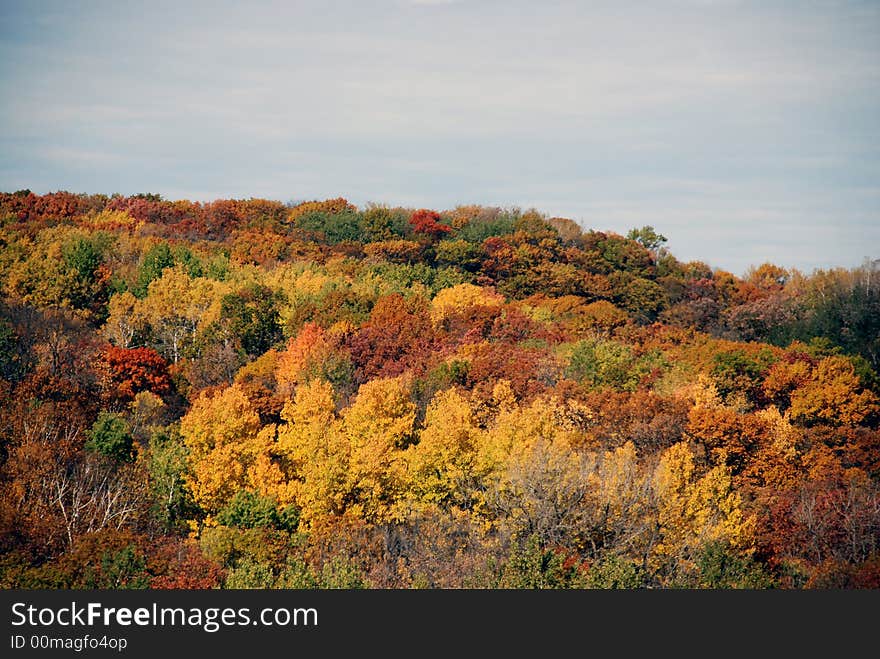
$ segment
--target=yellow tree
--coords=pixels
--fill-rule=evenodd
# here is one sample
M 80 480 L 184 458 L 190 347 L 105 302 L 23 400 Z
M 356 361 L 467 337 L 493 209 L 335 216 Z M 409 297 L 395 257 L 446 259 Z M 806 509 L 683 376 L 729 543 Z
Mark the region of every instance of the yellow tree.
M 410 399 L 405 380 L 401 377 L 374 379 L 361 386 L 353 403 L 343 414 L 342 431 L 350 446 L 350 462 L 345 485 L 354 502 L 353 509 L 368 521 L 383 522 L 399 519 L 402 514 L 401 503 L 405 491 L 406 473 L 405 451 L 412 439 L 416 412 L 415 405 Z
M 851 361 L 845 357 L 833 356 L 822 359 L 815 368 L 809 381 L 791 394 L 791 402 L 790 413 L 793 420 L 805 422 L 820 422 L 844 425 L 857 425 L 880 412 L 877 396 L 871 391 L 863 387 Z
M 163 269 L 162 276 L 149 284 L 147 296 L 136 304 L 134 313 L 146 319 L 160 352 L 175 363 L 179 361 L 186 346 L 196 337 L 197 331 L 219 318 L 221 298 L 229 290 L 229 286 L 220 282 L 203 278 L 190 279 L 182 265 Z
M 349 460 L 349 446 L 342 433 L 335 409 L 332 386 L 325 381 L 314 380 L 297 388 L 294 399 L 286 403 L 281 413 L 282 423 L 278 428 L 277 451 L 281 459 L 282 469 L 288 474 L 295 499 L 301 510 L 300 517 L 303 524 L 308 527 L 325 516 L 343 513 L 347 504 L 345 483 Z
M 596 525 L 599 531 L 596 540 L 602 540 L 602 551 L 617 555 L 627 556 L 634 560 L 645 561 L 656 541 L 656 517 L 653 492 L 649 475 L 639 460 L 634 444 L 627 441 L 623 446 L 602 453 L 592 478 L 597 507 Z M 593 546 L 594 555 L 598 554 L 599 547 Z
M 103 328 L 104 335 L 117 346 L 123 348 L 129 348 L 133 346 L 135 336 L 146 329 L 147 322 L 138 306 L 138 300 L 131 292 L 125 291 L 113 295 L 110 299 L 108 305 L 108 317 Z
M 658 510 L 657 519 L 660 537 L 652 556 L 658 567 L 665 565 L 689 570 L 697 553 L 708 543 L 719 542 L 741 552 L 748 552 L 753 548 L 754 519 L 744 513 L 740 496 L 734 489 L 729 472 L 725 466 L 714 467 L 702 476 L 698 473 L 693 452 L 686 442 L 681 442 L 664 451 L 654 474 L 654 487 Z
M 484 475 L 478 468 L 476 462 L 477 446 L 482 432 L 476 422 L 470 401 L 457 390 L 453 388 L 436 393 L 427 409 L 424 426 L 419 435 L 419 442 L 407 449 L 409 490 L 412 497 L 419 502 L 444 506 L 455 506 L 466 509 L 472 507 L 475 490 Z
M 188 450 L 189 483 L 195 502 L 211 515 L 218 512 L 234 495 L 238 490 L 251 486 L 248 472 L 260 454 L 266 453 L 269 449 L 270 435 L 266 432 L 261 433 L 260 420 L 240 386 L 235 384 L 213 395 L 201 395 L 181 420 L 180 431 Z
M 486 515 L 488 524 L 505 527 L 514 535 L 521 538 L 536 535 L 541 543 L 583 543 L 582 534 L 592 526 L 589 475 L 593 469 L 593 456 L 574 450 L 584 442 L 580 420 L 583 411 L 554 397 L 542 398 L 523 406 L 502 405 L 492 425 L 480 436 L 477 451 L 477 468 L 486 475 L 487 483 L 477 510 Z
M 353 403 L 338 418 L 335 413 L 332 386 L 323 381 L 315 380 L 298 387 L 293 401 L 285 406 L 281 418 L 287 422 L 278 431 L 277 451 L 282 460 L 283 468 L 296 482 L 294 487 L 297 504 L 301 507 L 301 520 L 307 526 L 313 526 L 329 516 L 348 514 L 373 523 L 383 523 L 399 519 L 403 514 L 403 500 L 406 489 L 406 450 L 413 435 L 416 406 L 410 401 L 406 384 L 401 378 L 373 379 L 361 386 Z
M 490 289 L 466 283 L 456 285 L 440 290 L 433 299 L 430 306 L 430 316 L 435 325 L 440 324 L 447 315 L 475 306 L 498 307 L 504 304 L 504 297 Z

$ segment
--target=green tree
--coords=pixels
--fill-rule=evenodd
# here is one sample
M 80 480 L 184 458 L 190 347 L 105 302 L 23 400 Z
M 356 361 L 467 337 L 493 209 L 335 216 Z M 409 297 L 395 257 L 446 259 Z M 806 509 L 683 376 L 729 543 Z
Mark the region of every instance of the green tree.
M 584 583 L 583 577 L 576 566 L 566 566 L 563 555 L 541 546 L 538 535 L 531 535 L 521 545 L 516 542 L 503 568 L 498 586 L 502 588 L 515 589 L 550 589 L 583 587 Z
M 85 444 L 86 450 L 103 455 L 118 462 L 132 462 L 135 456 L 133 449 L 133 440 L 130 428 L 124 418 L 119 414 L 102 411 L 88 433 L 88 438 Z
M 136 282 L 133 288 L 133 292 L 138 298 L 142 298 L 146 296 L 148 287 L 151 282 L 160 278 L 164 269 L 175 265 L 174 256 L 170 247 L 167 242 L 161 242 L 148 249 L 143 256 L 137 274 Z
M 220 309 L 221 321 L 226 323 L 231 334 L 239 340 L 242 348 L 247 354 L 255 357 L 263 354 L 283 338 L 278 307 L 284 300 L 284 296 L 262 285 L 252 284 L 239 291 L 223 296 Z
M 274 499 L 248 490 L 239 490 L 229 503 L 218 513 L 217 520 L 220 524 L 242 528 L 272 527 L 291 531 L 295 530 L 298 522 L 298 515 L 295 507 L 287 506 L 280 511 Z
M 646 587 L 646 577 L 640 565 L 613 554 L 607 554 L 591 566 L 586 578 L 586 583 L 589 588 L 600 589 L 634 589 Z
M 637 229 L 635 228 L 628 232 L 626 237 L 631 240 L 638 242 L 647 249 L 651 251 L 655 251 L 667 242 L 667 237 L 657 233 L 652 226 L 647 225 Z

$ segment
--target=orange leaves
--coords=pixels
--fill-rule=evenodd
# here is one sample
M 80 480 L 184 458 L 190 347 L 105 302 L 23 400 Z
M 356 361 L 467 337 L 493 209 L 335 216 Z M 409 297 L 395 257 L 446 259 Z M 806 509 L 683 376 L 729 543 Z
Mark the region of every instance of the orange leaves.
M 103 387 L 109 399 L 123 401 L 132 400 L 138 392 L 149 391 L 158 394 L 166 393 L 172 388 L 167 362 L 155 351 L 149 348 L 135 348 L 129 349 L 109 346 L 101 353 L 99 367 L 104 375 Z
M 395 240 L 387 240 L 368 243 L 364 248 L 364 254 L 372 261 L 378 263 L 384 262 L 410 264 L 418 262 L 423 253 L 423 246 L 417 242 L 409 240 L 399 239 Z
M 293 222 L 298 218 L 308 213 L 317 212 L 332 214 L 337 214 L 356 210 L 356 207 L 349 203 L 346 199 L 340 197 L 321 201 L 310 201 L 301 203 L 293 208 L 288 214 L 287 219 L 288 222 Z
M 552 355 L 546 349 L 523 347 L 502 343 L 482 342 L 464 345 L 459 351 L 458 357 L 469 362 L 468 382 L 480 390 L 490 387 L 499 380 L 504 379 L 508 380 L 513 390 L 518 396 L 530 398 L 538 394 L 556 381 L 559 374 L 559 367 Z
M 233 234 L 230 258 L 236 264 L 254 264 L 262 266 L 272 266 L 288 257 L 290 247 L 294 241 L 288 236 L 264 229 L 260 230 L 252 229 L 248 230 L 237 231 Z
M 288 342 L 287 349 L 278 355 L 276 365 L 275 376 L 278 386 L 278 393 L 283 398 L 291 398 L 297 384 L 306 380 L 308 370 L 329 353 L 332 347 L 323 329 L 315 323 L 306 323 L 297 335 Z
M 763 391 L 768 398 L 787 409 L 790 405 L 790 399 L 793 392 L 807 383 L 812 378 L 813 365 L 808 361 L 794 360 L 783 360 L 773 365 L 768 372 L 763 383 Z
M 361 382 L 377 377 L 391 377 L 399 375 L 409 368 L 421 362 L 434 349 L 436 341 L 425 300 L 417 298 L 407 300 L 397 293 L 381 297 L 377 300 L 369 319 L 348 341 L 353 360 L 359 371 Z
M 880 413 L 877 396 L 869 390 L 863 388 L 851 361 L 843 357 L 828 357 L 820 361 L 812 373 L 810 380 L 791 394 L 791 418 L 807 423 L 826 422 L 843 425 L 858 425 Z
M 692 440 L 705 447 L 713 464 L 729 467 L 735 473 L 741 471 L 749 461 L 750 453 L 755 450 L 763 436 L 763 425 L 752 415 L 744 415 L 723 407 L 715 408 L 695 407 L 689 412 L 686 433 Z
M 409 219 L 409 223 L 412 227 L 413 232 L 417 234 L 422 234 L 431 238 L 438 238 L 452 231 L 452 227 L 445 224 L 440 223 L 441 218 L 440 214 L 435 211 L 425 209 L 421 209 L 412 213 Z

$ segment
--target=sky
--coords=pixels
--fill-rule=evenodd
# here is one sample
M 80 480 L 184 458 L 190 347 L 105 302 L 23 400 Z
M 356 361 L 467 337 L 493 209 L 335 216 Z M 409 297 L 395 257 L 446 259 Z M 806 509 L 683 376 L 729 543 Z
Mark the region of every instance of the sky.
M 372 203 L 442 210 L 465 204 L 522 208 L 577 221 L 583 228 L 625 233 L 631 228 L 653 225 L 679 260 L 697 260 L 738 275 L 766 261 L 808 273 L 818 268 L 853 267 L 880 256 L 880 2 L 688 0 L 594 2 L 441 0 L 185 2 L 57 2 L 0 0 L 0 192 L 158 193 L 167 199 L 264 198 L 287 202 L 343 196 L 359 207 Z

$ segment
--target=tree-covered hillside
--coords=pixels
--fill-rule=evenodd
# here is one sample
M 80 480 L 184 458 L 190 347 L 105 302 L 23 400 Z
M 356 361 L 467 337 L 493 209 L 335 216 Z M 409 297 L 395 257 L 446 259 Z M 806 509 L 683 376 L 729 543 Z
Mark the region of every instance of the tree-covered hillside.
M 869 261 L 859 268 L 802 273 L 758 263 L 742 278 L 703 263 L 678 261 L 653 226 L 634 227 L 625 237 L 531 210 L 466 205 L 445 211 L 380 206 L 356 207 L 342 198 L 289 204 L 269 200 L 167 201 L 156 195 L 33 194 L 27 190 L 0 194 L 0 583 L 5 588 L 880 588 L 880 267 Z

